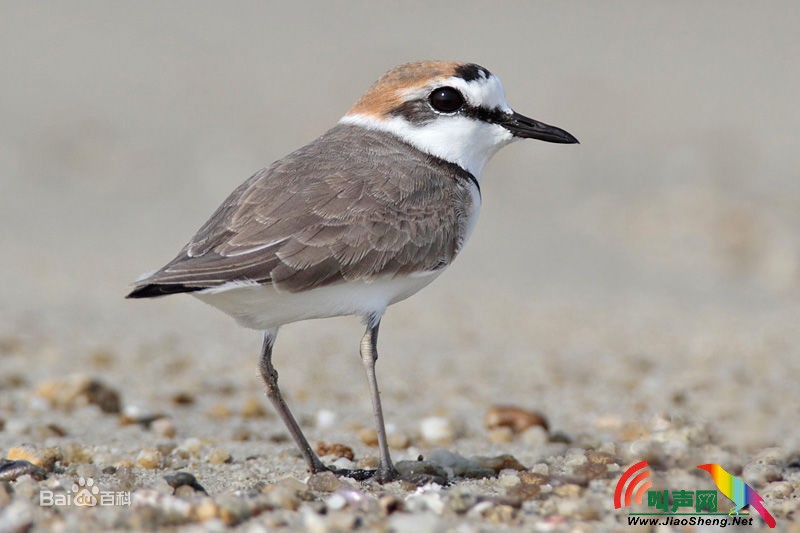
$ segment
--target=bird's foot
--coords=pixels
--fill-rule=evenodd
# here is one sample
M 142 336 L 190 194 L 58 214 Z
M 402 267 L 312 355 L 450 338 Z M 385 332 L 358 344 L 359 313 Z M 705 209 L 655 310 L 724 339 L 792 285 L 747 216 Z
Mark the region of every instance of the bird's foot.
M 358 481 L 373 480 L 381 484 L 398 481 L 420 486 L 430 483 L 435 483 L 445 486 L 448 482 L 447 473 L 439 466 L 426 461 L 399 461 L 396 466 L 386 468 L 382 467 L 377 469 L 338 469 L 330 468 L 329 470 L 337 476 L 349 477 Z

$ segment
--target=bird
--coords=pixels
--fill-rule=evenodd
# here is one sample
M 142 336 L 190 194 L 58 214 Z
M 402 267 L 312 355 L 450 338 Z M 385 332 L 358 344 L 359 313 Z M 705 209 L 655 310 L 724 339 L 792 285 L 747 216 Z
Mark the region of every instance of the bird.
M 755 509 L 761 516 L 771 529 L 776 527 L 776 520 L 763 505 L 763 499 L 753 488 L 748 485 L 741 479 L 724 470 L 719 464 L 708 464 L 698 465 L 697 468 L 708 472 L 712 477 L 714 482 L 720 491 L 736 505 L 729 512 L 729 516 L 735 515 L 738 516 L 741 509 L 749 505 Z
M 420 61 L 399 65 L 380 76 L 335 125 L 317 139 L 260 170 L 235 189 L 175 257 L 162 268 L 135 281 L 128 298 L 148 298 L 186 292 L 233 317 L 240 325 L 263 332 L 259 364 L 267 395 L 286 426 L 312 474 L 329 470 L 314 453 L 283 397 L 271 356 L 279 327 L 297 321 L 347 315 L 361 316 L 366 327 L 360 343 L 360 354 L 367 376 L 380 455 L 380 465 L 370 476 L 382 483 L 401 477 L 389 454 L 375 367 L 379 326 L 387 308 L 426 287 L 452 263 L 475 227 L 481 203 L 481 178 L 485 165 L 500 148 L 522 138 L 565 144 L 579 143 L 569 132 L 517 113 L 507 104 L 501 80 L 481 65 L 455 61 Z

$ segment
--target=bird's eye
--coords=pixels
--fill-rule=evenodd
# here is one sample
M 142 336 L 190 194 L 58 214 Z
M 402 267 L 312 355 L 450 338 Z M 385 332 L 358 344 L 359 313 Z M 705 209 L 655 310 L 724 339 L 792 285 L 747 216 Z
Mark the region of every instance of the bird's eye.
M 453 113 L 459 110 L 464 105 L 465 101 L 461 93 L 457 90 L 451 87 L 442 87 L 436 89 L 430 94 L 429 99 L 431 106 L 436 110 L 443 113 Z

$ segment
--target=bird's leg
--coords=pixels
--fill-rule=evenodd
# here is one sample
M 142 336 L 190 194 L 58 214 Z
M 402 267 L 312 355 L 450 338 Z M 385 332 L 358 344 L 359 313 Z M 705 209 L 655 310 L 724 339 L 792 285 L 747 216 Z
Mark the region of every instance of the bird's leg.
M 360 352 L 367 376 L 372 403 L 380 454 L 380 467 L 376 473 L 376 479 L 382 483 L 397 479 L 400 475 L 394 466 L 391 460 L 388 446 L 375 369 L 375 364 L 378 357 L 377 346 L 377 340 L 380 321 L 380 316 L 367 318 L 367 327 L 360 345 Z
M 277 334 L 277 330 L 264 331 L 259 368 L 266 387 L 266 394 L 286 426 L 290 434 L 300 450 L 311 473 L 315 473 L 327 470 L 315 453 L 304 436 L 299 426 L 282 396 L 278 387 L 278 374 L 272 363 L 272 348 Z

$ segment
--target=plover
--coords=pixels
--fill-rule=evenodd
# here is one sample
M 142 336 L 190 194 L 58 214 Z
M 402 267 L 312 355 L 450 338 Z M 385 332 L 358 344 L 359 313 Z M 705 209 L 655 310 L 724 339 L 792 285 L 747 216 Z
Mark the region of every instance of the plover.
M 399 477 L 389 453 L 375 370 L 378 329 L 387 307 L 408 297 L 432 282 L 456 257 L 475 226 L 481 202 L 480 179 L 487 161 L 502 147 L 518 139 L 529 138 L 558 143 L 578 143 L 568 132 L 516 113 L 506 102 L 502 82 L 485 68 L 472 63 L 425 61 L 400 65 L 381 76 L 334 127 L 309 144 L 255 173 L 230 195 L 175 258 L 159 270 L 138 280 L 128 298 L 146 298 L 186 292 L 232 316 L 240 325 L 264 331 L 259 365 L 267 394 L 299 448 L 311 473 L 327 470 L 308 443 L 281 394 L 271 356 L 279 326 L 297 321 L 344 315 L 360 315 L 367 326 L 359 347 L 367 375 L 379 445 L 380 465 L 374 476 L 381 482 Z

